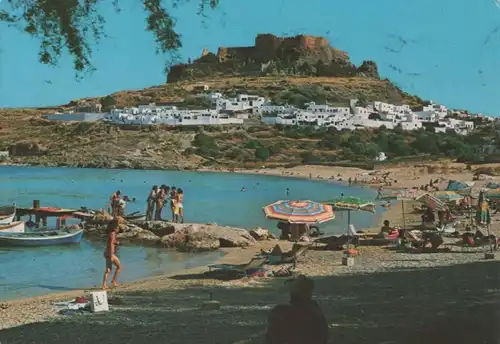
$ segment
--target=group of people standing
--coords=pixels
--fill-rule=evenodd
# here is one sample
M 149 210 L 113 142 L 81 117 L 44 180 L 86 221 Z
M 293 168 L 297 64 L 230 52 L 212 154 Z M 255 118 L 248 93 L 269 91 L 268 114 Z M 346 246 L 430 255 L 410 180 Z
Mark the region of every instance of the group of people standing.
M 162 220 L 162 211 L 167 205 L 170 208 L 172 216 L 172 221 L 183 223 L 184 221 L 184 210 L 183 203 L 184 193 L 182 189 L 174 186 L 170 187 L 165 185 L 158 186 L 154 185 L 148 196 L 147 201 L 146 220 L 149 221 L 153 220 L 158 221 Z M 126 201 L 135 202 L 135 198 L 131 199 L 126 196 L 122 199 L 120 190 L 118 190 L 112 194 L 110 198 L 111 208 L 111 215 L 115 217 L 119 216 L 123 218 Z
M 153 220 L 158 221 L 162 220 L 162 212 L 163 208 L 169 205 L 172 216 L 172 221 L 183 223 L 184 221 L 183 201 L 184 193 L 182 189 L 174 186 L 170 187 L 166 185 L 162 185 L 159 187 L 154 185 L 147 199 L 147 203 L 146 220 L 148 221 Z

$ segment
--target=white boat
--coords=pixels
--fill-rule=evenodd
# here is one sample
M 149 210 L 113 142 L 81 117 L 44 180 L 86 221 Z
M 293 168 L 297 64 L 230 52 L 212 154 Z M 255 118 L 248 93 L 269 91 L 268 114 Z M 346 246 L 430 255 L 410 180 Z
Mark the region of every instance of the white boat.
M 0 216 L 0 226 L 4 225 L 8 225 L 12 223 L 14 221 L 15 215 L 15 211 L 14 213 L 10 215 L 6 215 Z
M 16 208 L 15 204 L 10 206 L 4 206 L 0 207 L 0 226 L 3 225 L 7 225 L 11 224 L 14 220 L 16 212 Z
M 0 233 L 24 233 L 25 231 L 25 223 L 22 221 L 16 221 L 18 222 L 13 222 L 9 224 L 5 225 L 0 225 Z

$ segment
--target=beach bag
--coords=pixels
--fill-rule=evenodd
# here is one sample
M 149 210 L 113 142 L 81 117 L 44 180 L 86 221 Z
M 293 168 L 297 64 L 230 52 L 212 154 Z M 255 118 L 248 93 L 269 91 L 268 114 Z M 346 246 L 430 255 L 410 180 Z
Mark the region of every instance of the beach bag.
M 93 292 L 90 294 L 91 304 L 90 304 L 92 313 L 93 312 L 102 312 L 109 311 L 108 297 L 106 291 L 101 291 L 97 292 Z

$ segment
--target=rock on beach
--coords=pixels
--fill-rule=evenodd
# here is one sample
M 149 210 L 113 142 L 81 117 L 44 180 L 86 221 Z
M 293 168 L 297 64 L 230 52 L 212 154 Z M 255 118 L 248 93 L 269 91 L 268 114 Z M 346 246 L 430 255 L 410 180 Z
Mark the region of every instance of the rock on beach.
M 118 239 L 134 243 L 149 245 L 158 245 L 170 248 L 174 248 L 183 252 L 192 252 L 209 251 L 229 247 L 248 247 L 255 244 L 256 240 L 247 230 L 243 229 L 225 226 L 219 226 L 215 224 L 178 224 L 165 221 L 131 221 L 120 224 L 121 232 L 117 235 Z M 89 223 L 85 225 L 86 235 L 92 237 L 106 237 L 106 225 L 102 224 Z M 264 232 L 260 232 L 261 236 L 265 236 Z

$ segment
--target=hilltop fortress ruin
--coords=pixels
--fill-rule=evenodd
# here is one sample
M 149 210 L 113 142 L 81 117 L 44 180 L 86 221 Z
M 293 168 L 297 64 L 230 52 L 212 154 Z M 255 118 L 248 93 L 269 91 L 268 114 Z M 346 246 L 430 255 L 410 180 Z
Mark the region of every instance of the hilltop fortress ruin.
M 166 79 L 169 83 L 181 80 L 192 79 L 215 76 L 221 74 L 230 75 L 298 75 L 344 77 L 351 76 L 362 76 L 374 78 L 379 78 L 376 64 L 371 61 L 366 61 L 358 67 L 352 64 L 347 53 L 330 46 L 328 40 L 323 37 L 304 35 L 300 35 L 292 37 L 278 37 L 271 34 L 260 34 L 256 37 L 254 46 L 242 47 L 219 47 L 215 55 L 206 49 L 203 50 L 201 57 L 191 63 L 172 66 Z

